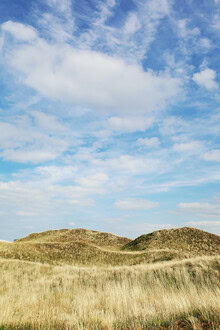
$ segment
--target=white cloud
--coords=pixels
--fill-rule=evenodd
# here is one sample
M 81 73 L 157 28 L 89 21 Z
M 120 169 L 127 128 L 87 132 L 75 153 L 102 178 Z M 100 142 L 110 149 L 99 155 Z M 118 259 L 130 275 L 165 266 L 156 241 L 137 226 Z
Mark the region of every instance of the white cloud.
M 162 19 L 168 15 L 169 15 L 171 6 L 171 1 L 167 0 L 138 0 L 135 4 L 136 7 L 134 11 L 128 15 L 123 26 L 116 27 L 106 24 L 107 19 L 114 15 L 115 7 L 117 3 L 115 0 L 110 0 L 106 1 L 100 1 L 97 7 L 99 12 L 89 13 L 89 22 L 87 16 L 87 22 L 91 28 L 84 33 L 83 33 L 78 41 L 77 45 L 81 48 L 101 50 L 106 49 L 112 54 L 121 58 L 126 58 L 129 62 L 140 63 L 144 56 L 146 56 L 148 50 L 151 44 L 155 39 L 158 27 Z
M 202 226 L 206 227 L 215 226 L 220 226 L 220 221 L 191 221 L 189 222 L 185 222 L 186 225 L 197 226 Z
M 2 31 L 10 33 L 16 40 L 26 42 L 32 41 L 37 39 L 38 36 L 36 31 L 32 26 L 24 25 L 25 24 L 9 21 L 6 22 L 1 25 L 1 27 Z
M 179 62 L 176 68 L 178 73 L 188 80 L 193 68 L 186 59 L 186 58 L 191 62 L 192 55 L 195 54 L 201 55 L 201 53 L 205 54 L 211 49 L 212 45 L 211 39 L 205 38 L 197 25 L 196 27 L 194 21 L 191 17 L 190 19 L 173 20 L 175 29 L 177 32 L 179 46 L 179 50 L 184 57 L 184 59 L 181 55 L 182 60 L 176 60 Z
M 17 211 L 16 214 L 17 216 L 24 217 L 32 217 L 39 216 L 39 213 L 35 212 L 20 211 Z
M 94 206 L 95 202 L 93 199 L 95 194 L 99 194 L 103 195 L 107 190 L 106 183 L 108 183 L 108 176 L 103 173 L 98 173 L 94 175 L 86 177 L 81 176 L 81 181 L 79 178 L 80 174 L 69 167 L 63 167 L 63 177 L 62 174 L 62 167 L 58 168 L 51 166 L 47 167 L 38 167 L 37 169 L 25 171 L 21 171 L 20 175 L 14 177 L 16 181 L 0 182 L 0 208 L 5 214 L 16 217 L 27 217 L 31 218 L 36 216 L 41 217 L 53 217 L 71 215 L 78 208 Z M 50 170 L 53 172 L 51 175 Z
M 100 26 L 100 25 L 105 23 L 108 18 L 111 17 L 113 8 L 114 8 L 116 4 L 116 0 L 107 0 L 104 2 L 100 1 L 98 5 L 99 11 L 98 18 L 96 22 L 93 24 Z
M 44 34 L 47 35 L 50 39 L 55 40 L 55 41 L 60 43 L 72 41 L 73 37 L 72 38 L 73 27 L 71 27 L 67 24 L 65 25 L 55 16 L 49 13 L 46 13 L 41 16 L 39 20 L 39 26 L 40 24 L 41 28 L 45 30 Z
M 149 117 L 150 118 L 142 117 L 128 117 L 124 118 L 118 117 L 112 117 L 108 119 L 108 125 L 111 130 L 122 132 L 127 132 L 131 133 L 137 131 L 144 131 L 151 126 L 153 122 L 153 118 Z
M 202 158 L 207 161 L 215 161 L 220 162 L 220 149 L 216 149 L 209 151 L 202 155 Z
M 83 177 L 77 180 L 78 183 L 82 186 L 84 186 L 90 188 L 95 188 L 103 186 L 109 179 L 107 174 L 103 173 L 98 173 L 85 177 Z
M 22 178 L 23 181 L 25 177 L 32 180 L 33 181 L 39 180 L 49 184 L 68 181 L 69 185 L 73 182 L 75 178 L 78 174 L 77 169 L 78 171 L 77 167 L 69 166 L 56 166 L 53 165 L 49 166 L 39 166 L 30 172 L 25 171 L 20 173 L 15 176 L 17 179 Z
M 110 171 L 119 171 L 123 173 L 129 173 L 134 175 L 136 174 L 151 173 L 156 171 L 158 173 L 163 169 L 163 165 L 159 159 L 143 158 L 139 157 L 135 157 L 128 155 L 122 155 L 117 158 L 113 158 L 105 160 L 93 159 L 91 161 L 92 164 L 96 166 L 102 167 L 107 169 Z
M 217 32 L 219 32 L 220 28 L 220 16 L 218 13 L 214 15 L 213 22 L 211 24 L 212 29 L 216 31 Z
M 144 210 L 153 209 L 151 208 L 159 207 L 160 204 L 157 202 L 155 202 L 147 200 L 129 199 L 127 200 L 120 200 L 116 202 L 115 203 L 114 205 L 118 208 L 125 210 Z
M 68 45 L 58 46 L 50 44 L 42 40 L 38 39 L 33 45 L 22 45 L 11 50 L 11 54 L 9 60 L 11 66 L 18 72 L 20 72 L 22 81 L 28 86 L 34 89 L 43 95 L 53 100 L 57 100 L 94 108 L 104 111 L 113 111 L 123 113 L 133 113 L 134 109 L 138 113 L 148 113 L 157 109 L 162 109 L 178 95 L 181 89 L 181 82 L 178 78 L 174 78 L 165 72 L 155 73 L 151 71 L 144 72 L 140 66 L 128 64 L 120 59 L 92 51 L 83 51 L 77 50 Z
M 218 88 L 218 85 L 216 81 L 215 82 L 216 77 L 216 73 L 214 70 L 207 68 L 202 71 L 194 74 L 192 79 L 199 85 L 202 87 L 204 87 L 209 90 L 215 89 Z
M 41 188 L 29 183 L 23 183 L 19 181 L 12 181 L 8 182 L 0 182 L 0 208 L 9 214 L 21 216 L 24 216 L 24 214 L 31 214 L 35 216 L 36 214 L 41 215 L 48 215 L 59 206 L 60 206 L 58 200 L 57 203 L 52 203 L 51 194 L 48 193 L 48 188 Z
M 0 122 L 0 156 L 4 159 L 23 163 L 27 162 L 32 163 L 40 163 L 49 160 L 55 159 L 68 149 L 70 142 L 74 145 L 74 139 L 72 133 L 70 133 L 68 127 L 59 122 L 56 117 L 38 111 L 34 111 L 29 113 L 31 115 L 16 116 L 8 118 L 8 122 Z
M 35 120 L 37 125 L 39 125 L 39 127 L 47 131 L 53 132 L 57 132 L 61 131 L 61 132 L 66 130 L 66 127 L 60 123 L 56 117 L 52 115 L 44 113 L 40 111 L 33 111 L 31 112 L 32 118 L 33 116 Z
M 177 228 L 177 226 L 173 224 L 165 223 L 161 224 L 157 223 L 143 222 L 141 223 L 136 220 L 132 222 L 124 221 L 123 220 L 125 219 L 121 218 L 121 222 L 120 219 L 115 219 L 110 220 L 110 224 L 111 222 L 114 227 L 115 233 L 116 231 L 118 235 L 129 237 L 134 239 L 141 235 L 164 229 L 170 229 Z M 104 219 L 107 220 L 108 222 L 108 219 Z
M 159 126 L 161 134 L 166 136 L 167 135 L 176 135 L 181 133 L 185 133 L 189 128 L 189 123 L 185 121 L 178 117 L 174 116 L 168 116 L 163 120 Z
M 63 1 L 55 0 L 46 0 L 47 4 L 51 7 L 50 10 L 44 13 L 40 16 L 38 20 L 38 24 L 42 32 L 43 29 L 44 34 L 54 41 L 60 43 L 69 42 L 74 40 L 73 35 L 75 28 L 75 22 L 74 18 L 72 14 L 72 0 L 61 0 Z
M 195 214 L 201 217 L 208 217 L 206 218 L 219 217 L 220 215 L 220 205 L 218 204 L 205 203 L 197 202 L 194 202 L 190 203 L 179 203 L 177 207 L 178 211 L 180 211 L 187 214 L 191 214 L 195 215 Z
M 0 55 L 2 51 L 4 46 L 4 37 L 2 36 L 0 36 Z
M 174 177 L 173 181 L 171 180 L 167 182 L 166 181 L 161 183 L 152 183 L 145 186 L 145 190 L 150 191 L 152 192 L 150 193 L 168 192 L 172 189 L 184 187 L 198 187 L 202 185 L 212 183 L 219 182 L 220 180 L 220 175 L 219 170 L 215 170 L 217 171 L 213 171 L 213 173 L 208 173 L 201 175 L 198 171 L 198 173 L 193 172 L 193 176 L 189 177 L 187 177 L 184 175 L 180 175 L 179 179 Z
M 129 35 L 132 34 L 136 33 L 141 27 L 140 21 L 139 20 L 137 16 L 138 15 L 134 13 L 130 13 L 125 23 L 124 28 L 124 33 Z
M 191 142 L 183 143 L 177 143 L 173 145 L 173 150 L 176 152 L 191 152 L 195 153 L 196 152 L 201 151 L 202 147 L 202 143 L 198 141 L 189 141 Z
M 191 28 L 188 27 L 189 22 L 190 21 L 186 19 L 182 19 L 177 22 L 178 33 L 180 37 L 185 38 L 183 39 L 193 38 L 199 35 L 200 35 L 200 31 L 197 27 Z
M 95 205 L 95 204 L 94 200 L 90 199 L 72 199 L 68 201 L 69 204 L 74 206 L 78 206 L 83 207 L 81 206 L 86 206 L 90 207 Z
M 220 232 L 219 233 L 220 227 L 220 221 L 214 221 L 210 220 L 208 221 L 204 220 L 206 221 L 193 221 L 185 222 L 186 227 L 187 226 L 191 226 L 195 228 L 200 228 L 198 229 L 204 230 L 210 232 L 211 232 L 218 235 Z
M 72 3 L 71 0 L 61 0 L 63 1 L 57 0 L 46 0 L 47 4 L 52 7 L 57 10 L 55 11 L 66 13 L 71 12 Z
M 151 137 L 153 138 L 140 138 L 137 140 L 137 144 L 148 148 L 158 148 L 160 144 L 159 138 L 155 137 Z
M 199 41 L 200 46 L 204 51 L 208 51 L 211 47 L 211 41 L 207 38 L 201 38 Z
M 20 147 L 25 144 L 30 144 L 34 142 L 36 143 L 40 141 L 51 146 L 49 142 L 55 140 L 54 142 L 58 143 L 59 137 L 68 130 L 68 127 L 59 123 L 55 117 L 38 111 L 34 111 L 27 116 L 26 115 L 9 117 L 7 122 L 0 122 L 0 132 L 1 130 L 0 139 L 0 149 L 9 148 L 16 148 Z M 56 133 L 54 135 L 51 133 Z
M 0 152 L 0 157 L 1 157 L 6 160 L 12 161 L 20 163 L 34 163 L 32 164 L 42 163 L 46 161 L 53 160 L 57 158 L 59 156 L 60 152 L 52 151 L 49 149 L 41 150 L 43 149 L 37 149 L 31 148 L 29 151 L 26 147 L 26 149 L 7 149 L 2 152 Z

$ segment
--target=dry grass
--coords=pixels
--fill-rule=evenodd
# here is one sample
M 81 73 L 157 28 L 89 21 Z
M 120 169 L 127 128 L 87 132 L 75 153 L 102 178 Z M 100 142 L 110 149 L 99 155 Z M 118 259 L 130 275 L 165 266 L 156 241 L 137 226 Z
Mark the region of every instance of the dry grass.
M 0 259 L 0 329 L 27 329 L 141 329 L 183 329 L 218 329 L 220 325 L 219 321 L 220 309 L 220 283 L 219 279 L 220 261 L 219 257 L 202 257 L 178 261 L 171 261 L 145 265 L 114 267 L 89 267 L 57 266 L 13 260 Z
M 50 231 L 31 235 L 14 243 L 0 242 L 0 289 L 0 330 L 11 329 L 124 329 L 220 329 L 220 283 L 219 272 L 220 268 L 219 247 L 219 237 L 208 233 L 191 228 L 183 228 L 168 231 L 164 230 L 141 236 L 133 241 L 110 234 L 86 230 L 85 229 Z M 189 258 L 194 255 L 204 255 L 200 257 Z
M 101 266 L 108 265 L 114 266 L 131 265 L 135 265 L 143 263 L 149 263 L 168 260 L 188 258 L 193 256 L 216 255 L 220 255 L 220 237 L 194 228 L 182 228 L 178 229 L 157 231 L 147 235 L 143 235 L 132 241 L 127 238 L 117 236 L 109 233 L 105 233 L 83 229 L 77 229 L 71 230 L 65 229 L 32 234 L 12 244 L 0 242 L 0 257 L 14 259 L 55 264 L 65 264 L 82 266 L 93 265 Z
M 66 264 L 82 266 L 93 265 L 101 266 L 108 265 L 116 266 L 121 265 L 134 265 L 142 263 L 148 263 L 178 258 L 182 258 L 187 255 L 177 252 L 179 251 L 164 249 L 139 252 L 133 251 L 135 252 L 125 251 L 111 250 L 97 246 L 75 241 L 77 242 L 50 242 L 42 243 L 36 242 L 6 243 L 0 244 L 0 257 L 8 259 L 14 259 L 46 263 L 57 265 L 62 264 Z
M 161 249 L 165 247 L 169 249 L 173 249 L 183 253 L 187 253 L 191 256 L 206 255 L 220 255 L 220 237 L 216 235 L 197 229 L 189 227 L 183 227 L 185 228 L 159 230 L 149 234 L 143 235 L 128 243 L 122 247 L 123 250 L 138 251 L 149 250 L 157 248 L 157 249 Z
M 114 249 L 118 249 L 124 245 L 131 241 L 131 239 L 125 237 L 121 237 L 114 234 L 85 229 L 62 229 L 60 230 L 51 230 L 39 233 L 33 233 L 21 239 L 17 240 L 17 242 L 71 242 L 75 242 L 75 241 L 87 244 L 95 245 L 100 247 L 104 247 L 110 249 L 113 247 Z

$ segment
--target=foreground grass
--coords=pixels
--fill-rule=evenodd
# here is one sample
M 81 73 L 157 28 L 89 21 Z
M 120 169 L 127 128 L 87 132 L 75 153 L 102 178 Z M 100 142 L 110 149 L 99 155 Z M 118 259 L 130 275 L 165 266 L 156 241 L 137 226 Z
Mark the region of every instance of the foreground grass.
M 145 265 L 114 267 L 88 267 L 58 266 L 14 260 L 0 259 L 0 329 L 41 329 L 155 329 L 164 328 L 177 329 L 218 329 L 220 325 L 220 283 L 219 279 L 220 257 L 202 257 L 184 260 L 163 262 Z

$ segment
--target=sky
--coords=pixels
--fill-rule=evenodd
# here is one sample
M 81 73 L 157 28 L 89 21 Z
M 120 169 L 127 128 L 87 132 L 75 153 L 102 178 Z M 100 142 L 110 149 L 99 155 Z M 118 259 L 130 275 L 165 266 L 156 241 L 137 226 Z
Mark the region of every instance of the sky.
M 108 232 L 133 238 L 156 230 L 190 226 L 220 235 L 220 72 L 220 0 L 205 1 L 143 0 L 0 0 L 0 240 L 13 240 L 31 233 L 52 229 L 71 228 L 84 228 Z

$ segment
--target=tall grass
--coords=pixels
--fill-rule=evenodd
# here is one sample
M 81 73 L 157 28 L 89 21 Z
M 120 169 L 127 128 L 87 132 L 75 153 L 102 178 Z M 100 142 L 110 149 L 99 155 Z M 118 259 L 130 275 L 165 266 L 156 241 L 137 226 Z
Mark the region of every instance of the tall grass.
M 220 283 L 219 279 L 220 261 L 219 257 L 201 257 L 179 261 L 162 262 L 149 265 L 114 267 L 89 267 L 57 266 L 13 260 L 0 259 L 0 329 L 14 328 L 25 329 L 121 329 L 156 329 L 161 328 L 180 329 L 185 327 L 189 329 L 218 329 L 220 325 L 219 321 L 220 309 Z

